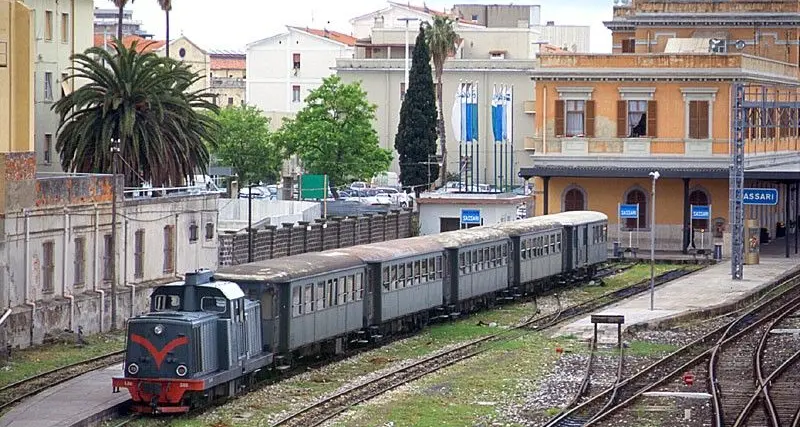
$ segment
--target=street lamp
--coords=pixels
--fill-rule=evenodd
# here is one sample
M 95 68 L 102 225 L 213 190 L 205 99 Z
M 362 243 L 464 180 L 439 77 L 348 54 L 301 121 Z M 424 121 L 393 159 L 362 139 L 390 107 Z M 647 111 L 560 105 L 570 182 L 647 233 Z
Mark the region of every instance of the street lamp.
M 650 310 L 654 310 L 654 268 L 655 258 L 654 254 L 655 248 L 655 232 L 656 224 L 655 219 L 656 203 L 656 182 L 660 176 L 660 174 L 657 170 L 649 173 L 652 178 L 651 209 L 651 256 L 650 263 L 651 261 L 650 278 Z
M 117 239 L 117 180 L 118 159 L 120 150 L 120 138 L 113 138 L 111 142 L 110 150 L 112 158 L 112 201 L 111 248 L 111 264 L 110 268 L 111 284 L 111 325 L 110 330 L 116 330 L 117 312 L 116 286 L 117 284 L 117 247 L 116 243 Z
M 248 263 L 253 262 L 253 243 L 252 220 L 252 210 L 253 190 L 256 185 L 251 183 L 248 187 L 248 244 Z
M 418 21 L 418 18 L 412 17 L 405 17 L 401 18 L 398 18 L 398 21 L 405 21 L 405 48 L 404 71 L 404 78 L 405 88 L 404 93 L 408 90 L 409 80 L 409 21 Z

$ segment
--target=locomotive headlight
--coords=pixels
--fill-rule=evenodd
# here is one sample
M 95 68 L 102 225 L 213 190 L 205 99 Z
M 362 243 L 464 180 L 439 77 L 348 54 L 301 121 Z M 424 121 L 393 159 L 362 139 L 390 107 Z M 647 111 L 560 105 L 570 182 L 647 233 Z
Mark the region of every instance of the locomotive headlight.
M 155 326 L 153 331 L 155 335 L 160 335 L 162 334 L 164 329 L 163 325 L 159 324 Z
M 131 363 L 128 367 L 128 371 L 131 375 L 135 375 L 139 372 L 139 368 L 137 364 L 135 363 Z
M 176 369 L 176 374 L 181 377 L 185 376 L 187 374 L 188 370 L 186 366 L 184 365 L 179 365 Z

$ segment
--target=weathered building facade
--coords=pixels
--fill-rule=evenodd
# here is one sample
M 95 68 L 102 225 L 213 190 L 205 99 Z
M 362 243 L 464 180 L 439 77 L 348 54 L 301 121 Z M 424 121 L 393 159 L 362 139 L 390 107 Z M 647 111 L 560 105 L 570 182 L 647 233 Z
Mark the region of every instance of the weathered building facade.
M 733 2 L 637 0 L 614 8 L 614 20 L 604 23 L 612 31 L 614 50 L 613 54 L 545 54 L 532 76 L 535 89 L 535 133 L 525 138 L 525 149 L 534 166 L 521 168 L 520 176 L 535 179 L 537 215 L 584 208 L 608 213 L 611 235 L 625 236 L 626 246 L 629 231 L 649 239 L 652 217 L 650 172 L 658 171 L 655 234 L 658 249 L 701 248 L 703 235 L 707 250 L 711 239 L 726 241 L 729 237 L 729 168 L 731 157 L 733 84 L 740 82 L 763 88 L 770 98 L 795 102 L 781 109 L 770 103 L 763 113 L 751 111 L 747 119 L 752 127 L 746 134 L 746 186 L 778 188 L 781 202 L 776 206 L 748 207 L 748 215 L 758 219 L 774 238 L 777 223 L 796 220 L 796 182 L 800 177 L 800 170 L 793 166 L 800 158 L 797 124 L 798 74 L 798 38 L 796 29 L 800 19 L 797 1 L 753 2 Z M 619 203 L 640 205 L 640 220 L 619 220 L 617 215 Z M 711 218 L 704 220 L 690 218 L 690 205 L 711 205 Z
M 246 77 L 246 54 L 242 52 L 219 50 L 209 52 L 210 63 L 209 86 L 209 90 L 215 97 L 215 103 L 220 107 L 245 105 Z

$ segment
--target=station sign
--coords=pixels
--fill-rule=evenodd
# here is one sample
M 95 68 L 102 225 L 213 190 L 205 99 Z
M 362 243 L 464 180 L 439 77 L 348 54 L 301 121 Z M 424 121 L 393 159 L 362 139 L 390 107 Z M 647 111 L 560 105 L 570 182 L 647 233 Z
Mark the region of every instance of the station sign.
M 778 205 L 778 189 L 762 188 L 743 188 L 743 203 L 746 205 Z
M 461 209 L 461 223 L 465 224 L 474 225 L 472 224 L 481 225 L 481 214 L 479 209 Z
M 619 217 L 627 219 L 631 218 L 635 219 L 639 217 L 639 204 L 620 204 L 619 207 Z
M 710 218 L 710 206 L 706 205 L 691 205 L 691 219 L 706 220 Z

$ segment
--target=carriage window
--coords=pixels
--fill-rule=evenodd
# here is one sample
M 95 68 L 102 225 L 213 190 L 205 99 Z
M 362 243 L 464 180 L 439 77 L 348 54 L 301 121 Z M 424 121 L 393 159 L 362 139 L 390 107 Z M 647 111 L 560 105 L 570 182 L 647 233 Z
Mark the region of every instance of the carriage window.
M 483 254 L 483 250 L 477 250 L 477 259 L 476 270 L 479 271 L 483 270 L 483 259 L 484 261 Z
M 537 255 L 535 248 L 536 244 L 536 240 L 535 238 L 530 240 L 529 241 L 527 248 L 527 254 L 528 258 L 532 259 L 536 257 Z
M 325 299 L 326 301 L 325 292 L 325 282 L 319 282 L 316 286 L 315 296 L 316 298 L 316 305 L 315 310 L 321 310 L 326 308 Z
M 415 275 L 414 276 L 415 281 L 414 279 L 415 284 L 420 284 L 421 282 L 421 278 L 422 274 L 420 261 L 416 260 L 415 262 L 414 260 L 414 271 Z
M 222 313 L 226 312 L 227 308 L 227 300 L 222 297 L 210 297 L 206 296 L 201 298 L 201 310 L 207 312 Z
M 384 267 L 383 270 L 383 286 L 386 291 L 390 290 L 390 284 L 389 267 Z
M 497 267 L 496 248 L 497 247 L 493 246 L 490 249 L 490 257 L 491 267 Z
M 555 235 L 550 235 L 550 239 L 549 237 L 550 243 L 550 249 L 551 253 L 555 253 Z
M 434 280 L 436 279 L 436 270 L 435 257 L 433 257 L 428 259 L 429 280 L 433 281 Z
M 459 268 L 462 273 L 463 273 L 466 271 L 465 264 L 465 255 L 466 254 L 462 253 L 460 254 L 459 255 Z
M 608 229 L 607 225 L 603 225 L 603 230 L 604 242 L 607 242 L 608 240 Z
M 313 303 L 314 301 L 313 294 L 313 290 L 314 284 L 307 284 L 304 288 L 304 293 L 303 297 L 304 305 L 304 313 L 310 313 L 314 311 L 314 307 Z
M 467 273 L 471 273 L 473 270 L 473 259 L 472 257 L 473 255 L 471 251 L 467 251 L 466 254 L 466 263 Z
M 302 308 L 301 300 L 302 302 L 301 293 L 301 287 L 298 286 L 293 288 L 292 293 L 292 312 L 293 316 L 297 316 L 302 314 Z
M 350 292 L 348 288 L 348 284 L 345 277 L 340 277 L 338 280 L 338 292 L 340 301 L 340 304 L 346 304 L 349 300 Z M 351 282 L 349 285 L 352 286 Z
M 357 300 L 359 301 L 363 300 L 364 292 L 363 273 L 359 273 L 355 275 L 355 286 L 357 290 Z
M 351 301 L 355 301 L 355 291 L 353 287 L 354 279 L 355 278 L 351 275 L 345 277 L 345 302 Z
M 398 269 L 397 265 L 393 265 L 392 267 L 391 265 L 391 286 L 390 290 L 393 289 L 397 289 L 398 273 Z
M 478 264 L 479 260 L 478 255 L 478 250 L 476 249 L 475 248 L 472 252 L 472 259 L 473 267 L 473 271 L 478 271 Z
M 561 242 L 561 234 L 556 234 L 556 249 L 558 253 L 561 253 L 562 249 Z
M 328 279 L 326 283 L 325 295 L 326 297 L 326 306 L 331 307 L 335 305 L 335 287 L 332 279 Z
M 442 257 L 437 255 L 436 260 L 436 268 L 437 278 L 441 279 L 442 277 L 443 268 L 442 264 Z
M 546 257 L 547 254 L 548 256 L 550 252 L 549 251 L 548 236 L 542 236 L 542 243 L 543 253 Z
M 398 267 L 398 279 L 396 283 L 395 284 L 395 290 L 399 288 L 404 287 L 405 279 L 405 264 L 399 264 Z
M 526 249 L 528 243 L 527 242 L 529 241 L 521 239 L 520 241 L 521 245 L 521 251 L 520 251 L 522 259 L 526 259 L 527 258 Z
M 508 261 L 507 256 L 508 247 L 507 244 L 502 244 L 501 247 L 502 252 L 502 256 L 503 264 L 506 265 L 507 265 Z
M 421 280 L 423 283 L 428 281 L 429 279 L 429 261 L 428 259 L 424 259 L 421 263 Z
M 413 264 L 410 262 L 406 264 L 406 282 L 405 286 L 408 287 L 408 286 L 412 286 L 414 282 L 414 274 L 415 272 L 413 268 Z
M 176 295 L 157 295 L 155 298 L 155 311 L 180 311 L 180 296 Z
M 484 268 L 488 268 L 487 269 L 491 267 L 490 262 L 491 262 L 490 255 L 490 249 L 487 247 L 483 249 L 483 256 Z

